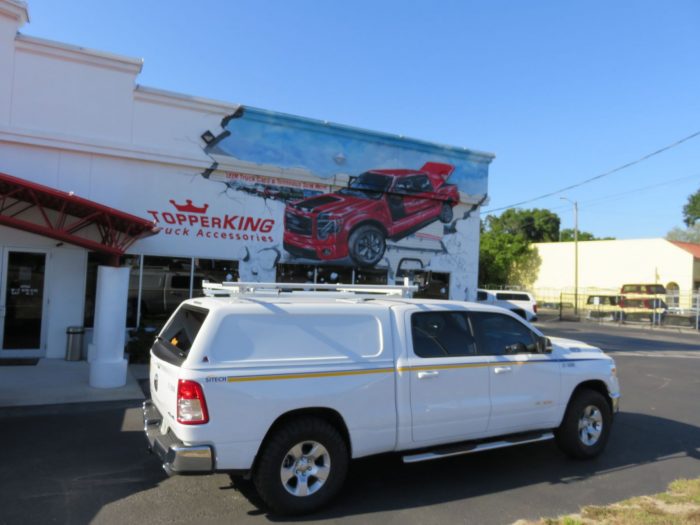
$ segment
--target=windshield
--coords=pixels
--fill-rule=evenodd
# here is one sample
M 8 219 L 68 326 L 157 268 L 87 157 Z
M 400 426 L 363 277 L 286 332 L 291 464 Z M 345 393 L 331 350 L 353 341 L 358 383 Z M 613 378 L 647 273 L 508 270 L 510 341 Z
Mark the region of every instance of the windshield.
M 338 193 L 346 195 L 350 195 L 361 198 L 366 198 L 379 199 L 388 189 L 391 183 L 391 177 L 371 172 L 365 172 L 350 182 L 348 188 L 342 189 Z

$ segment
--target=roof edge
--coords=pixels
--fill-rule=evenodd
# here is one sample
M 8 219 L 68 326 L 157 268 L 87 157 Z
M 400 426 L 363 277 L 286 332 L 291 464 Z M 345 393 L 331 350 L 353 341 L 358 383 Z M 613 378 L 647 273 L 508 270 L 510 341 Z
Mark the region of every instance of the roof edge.
M 137 84 L 134 90 L 134 98 L 138 100 L 194 109 L 210 112 L 213 110 L 218 113 L 222 113 L 227 114 L 234 113 L 241 107 L 240 104 L 232 103 L 170 91 Z
M 21 0 L 0 0 L 0 13 L 16 20 L 19 24 L 21 26 L 29 22 L 29 17 L 27 3 Z
M 143 59 L 114 54 L 41 38 L 19 34 L 16 37 L 16 49 L 42 55 L 106 68 L 138 75 L 143 70 Z

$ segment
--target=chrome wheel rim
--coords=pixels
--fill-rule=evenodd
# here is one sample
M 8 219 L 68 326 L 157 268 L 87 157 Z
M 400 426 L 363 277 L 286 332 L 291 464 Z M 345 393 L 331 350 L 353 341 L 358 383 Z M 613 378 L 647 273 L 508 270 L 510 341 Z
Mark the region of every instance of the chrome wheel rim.
M 357 253 L 365 260 L 370 261 L 380 256 L 382 251 L 382 242 L 379 234 L 372 232 L 368 232 L 357 241 Z
M 578 424 L 578 431 L 581 442 L 587 446 L 594 446 L 599 440 L 603 430 L 603 419 L 601 411 L 595 406 L 589 405 L 584 410 Z
M 314 441 L 303 441 L 292 447 L 284 457 L 280 470 L 280 478 L 285 489 L 288 493 L 298 497 L 310 496 L 322 488 L 329 476 L 331 464 L 329 453 L 323 445 Z

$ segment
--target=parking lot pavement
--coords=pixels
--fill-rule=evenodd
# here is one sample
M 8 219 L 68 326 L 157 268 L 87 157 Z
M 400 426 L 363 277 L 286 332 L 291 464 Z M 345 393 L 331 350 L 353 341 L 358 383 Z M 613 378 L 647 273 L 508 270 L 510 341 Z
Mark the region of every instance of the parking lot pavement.
M 357 524 L 441 523 L 508 524 L 519 518 L 534 518 L 576 511 L 581 505 L 608 503 L 631 496 L 661 491 L 673 478 L 700 476 L 700 336 L 660 334 L 637 330 L 600 328 L 579 323 L 547 323 L 545 333 L 581 339 L 605 347 L 615 355 L 623 390 L 622 411 L 617 417 L 607 451 L 594 462 L 580 462 L 566 459 L 551 442 L 404 466 L 398 457 L 390 455 L 353 462 L 347 485 L 334 505 L 318 514 L 297 520 L 302 522 Z M 146 453 L 138 407 L 133 404 L 115 403 L 34 409 L 0 414 L 0 524 L 55 523 L 137 524 L 180 523 L 262 523 L 279 520 L 257 507 L 258 501 L 247 482 L 232 488 L 227 475 L 166 478 L 154 457 Z

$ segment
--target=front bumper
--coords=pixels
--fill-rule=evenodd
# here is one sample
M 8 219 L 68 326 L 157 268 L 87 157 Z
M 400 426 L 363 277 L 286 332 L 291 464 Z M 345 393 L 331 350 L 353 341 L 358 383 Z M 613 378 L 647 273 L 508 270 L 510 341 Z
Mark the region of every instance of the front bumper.
M 618 413 L 619 411 L 619 407 L 620 399 L 621 395 L 618 393 L 614 394 L 610 392 L 610 396 L 612 404 L 613 413 Z
M 161 426 L 163 418 L 156 406 L 150 399 L 143 403 L 144 432 L 148 443 L 148 447 L 163 463 L 163 467 L 168 475 L 179 474 L 206 474 L 214 471 L 214 452 L 211 446 L 205 445 L 190 446 L 186 445 L 169 430 L 165 434 L 161 433 Z
M 286 251 L 295 256 L 300 258 L 324 261 L 342 258 L 348 256 L 347 241 L 343 239 L 338 235 L 331 235 L 326 239 L 321 240 L 310 237 L 296 235 L 285 231 L 283 241 L 283 246 Z

